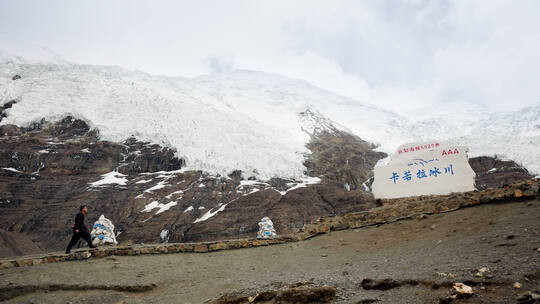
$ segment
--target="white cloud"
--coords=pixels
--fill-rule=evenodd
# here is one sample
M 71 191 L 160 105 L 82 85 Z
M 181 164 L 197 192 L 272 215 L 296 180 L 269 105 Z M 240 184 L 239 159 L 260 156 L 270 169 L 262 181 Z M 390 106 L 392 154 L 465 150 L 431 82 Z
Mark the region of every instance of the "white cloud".
M 405 112 L 424 107 L 453 102 L 466 103 L 502 110 L 540 103 L 540 92 L 536 83 L 540 73 L 540 21 L 537 17 L 540 1 L 426 1 L 420 0 L 392 1 L 199 1 L 195 2 L 169 1 L 93 1 L 89 2 L 43 1 L 3 2 L 0 11 L 0 33 L 37 45 L 45 46 L 69 61 L 96 64 L 112 64 L 159 74 L 189 76 L 239 69 L 263 70 L 309 81 L 318 86 L 346 96 Z

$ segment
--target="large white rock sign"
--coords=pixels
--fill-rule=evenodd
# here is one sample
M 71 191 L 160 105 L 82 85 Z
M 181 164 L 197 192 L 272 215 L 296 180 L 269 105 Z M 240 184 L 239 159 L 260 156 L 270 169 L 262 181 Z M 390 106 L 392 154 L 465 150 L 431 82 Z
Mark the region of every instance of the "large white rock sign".
M 392 155 L 388 164 L 375 167 L 375 179 L 372 187 L 375 198 L 394 198 L 425 195 L 438 195 L 460 192 L 471 191 L 475 189 L 475 173 L 469 165 L 466 147 L 455 145 L 450 143 L 430 142 L 406 144 L 399 147 L 396 153 Z

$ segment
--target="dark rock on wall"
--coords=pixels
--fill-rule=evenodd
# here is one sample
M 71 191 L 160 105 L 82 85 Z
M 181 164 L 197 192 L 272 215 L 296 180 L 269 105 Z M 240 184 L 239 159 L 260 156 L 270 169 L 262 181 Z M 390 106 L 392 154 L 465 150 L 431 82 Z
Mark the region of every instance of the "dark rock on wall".
M 482 190 L 488 188 L 493 188 L 514 183 L 517 182 L 527 180 L 533 177 L 528 171 L 527 169 L 517 164 L 511 160 L 503 160 L 496 158 L 484 156 L 469 159 L 469 163 L 476 174 L 475 184 L 477 189 Z

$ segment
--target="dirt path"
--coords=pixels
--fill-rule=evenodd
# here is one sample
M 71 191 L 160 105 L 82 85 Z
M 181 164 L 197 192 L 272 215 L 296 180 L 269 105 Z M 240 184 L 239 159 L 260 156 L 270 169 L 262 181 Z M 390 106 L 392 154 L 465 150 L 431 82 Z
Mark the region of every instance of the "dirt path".
M 540 253 L 536 249 L 540 247 L 540 201 L 533 201 L 479 206 L 441 214 L 374 227 L 333 232 L 301 242 L 247 249 L 213 252 L 205 254 L 176 254 L 111 257 L 0 270 L 0 287 L 3 292 L 35 288 L 48 289 L 32 292 L 9 299 L 6 303 L 200 303 L 234 291 L 242 291 L 250 295 L 281 283 L 312 282 L 316 285 L 334 286 L 337 292 L 336 303 L 437 303 L 438 299 L 449 294 L 449 287 L 433 288 L 436 281 L 440 284 L 468 281 L 482 283 L 474 286 L 476 296 L 455 303 L 515 303 L 517 292 L 540 290 Z M 399 282 L 412 280 L 420 285 L 410 284 L 386 290 L 365 290 L 360 283 L 367 278 L 378 280 L 390 278 Z M 482 267 L 490 269 L 481 277 L 476 277 L 477 270 Z M 523 286 L 520 290 L 512 287 L 513 282 L 520 282 Z M 455 279 L 443 274 L 456 274 Z

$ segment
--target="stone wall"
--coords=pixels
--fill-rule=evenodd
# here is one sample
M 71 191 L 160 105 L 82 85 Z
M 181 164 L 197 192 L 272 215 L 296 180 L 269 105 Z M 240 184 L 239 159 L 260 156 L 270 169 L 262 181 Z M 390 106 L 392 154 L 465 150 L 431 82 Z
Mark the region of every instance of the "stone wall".
M 404 219 L 416 217 L 425 214 L 434 214 L 452 211 L 462 208 L 483 204 L 522 200 L 532 200 L 540 198 L 540 179 L 532 179 L 528 181 L 508 185 L 498 188 L 441 196 L 425 196 L 381 201 L 382 206 L 366 211 L 346 214 L 341 216 L 322 217 L 303 227 L 300 232 L 268 240 L 246 239 L 227 240 L 210 242 L 190 243 L 170 243 L 160 244 L 101 247 L 93 250 L 83 249 L 77 250 L 70 254 L 50 254 L 22 257 L 6 260 L 0 260 L 0 269 L 37 265 L 48 263 L 99 258 L 109 256 L 178 253 L 205 253 L 214 251 L 247 248 L 265 246 L 305 240 L 317 235 L 333 231 L 358 228 L 397 221 Z

